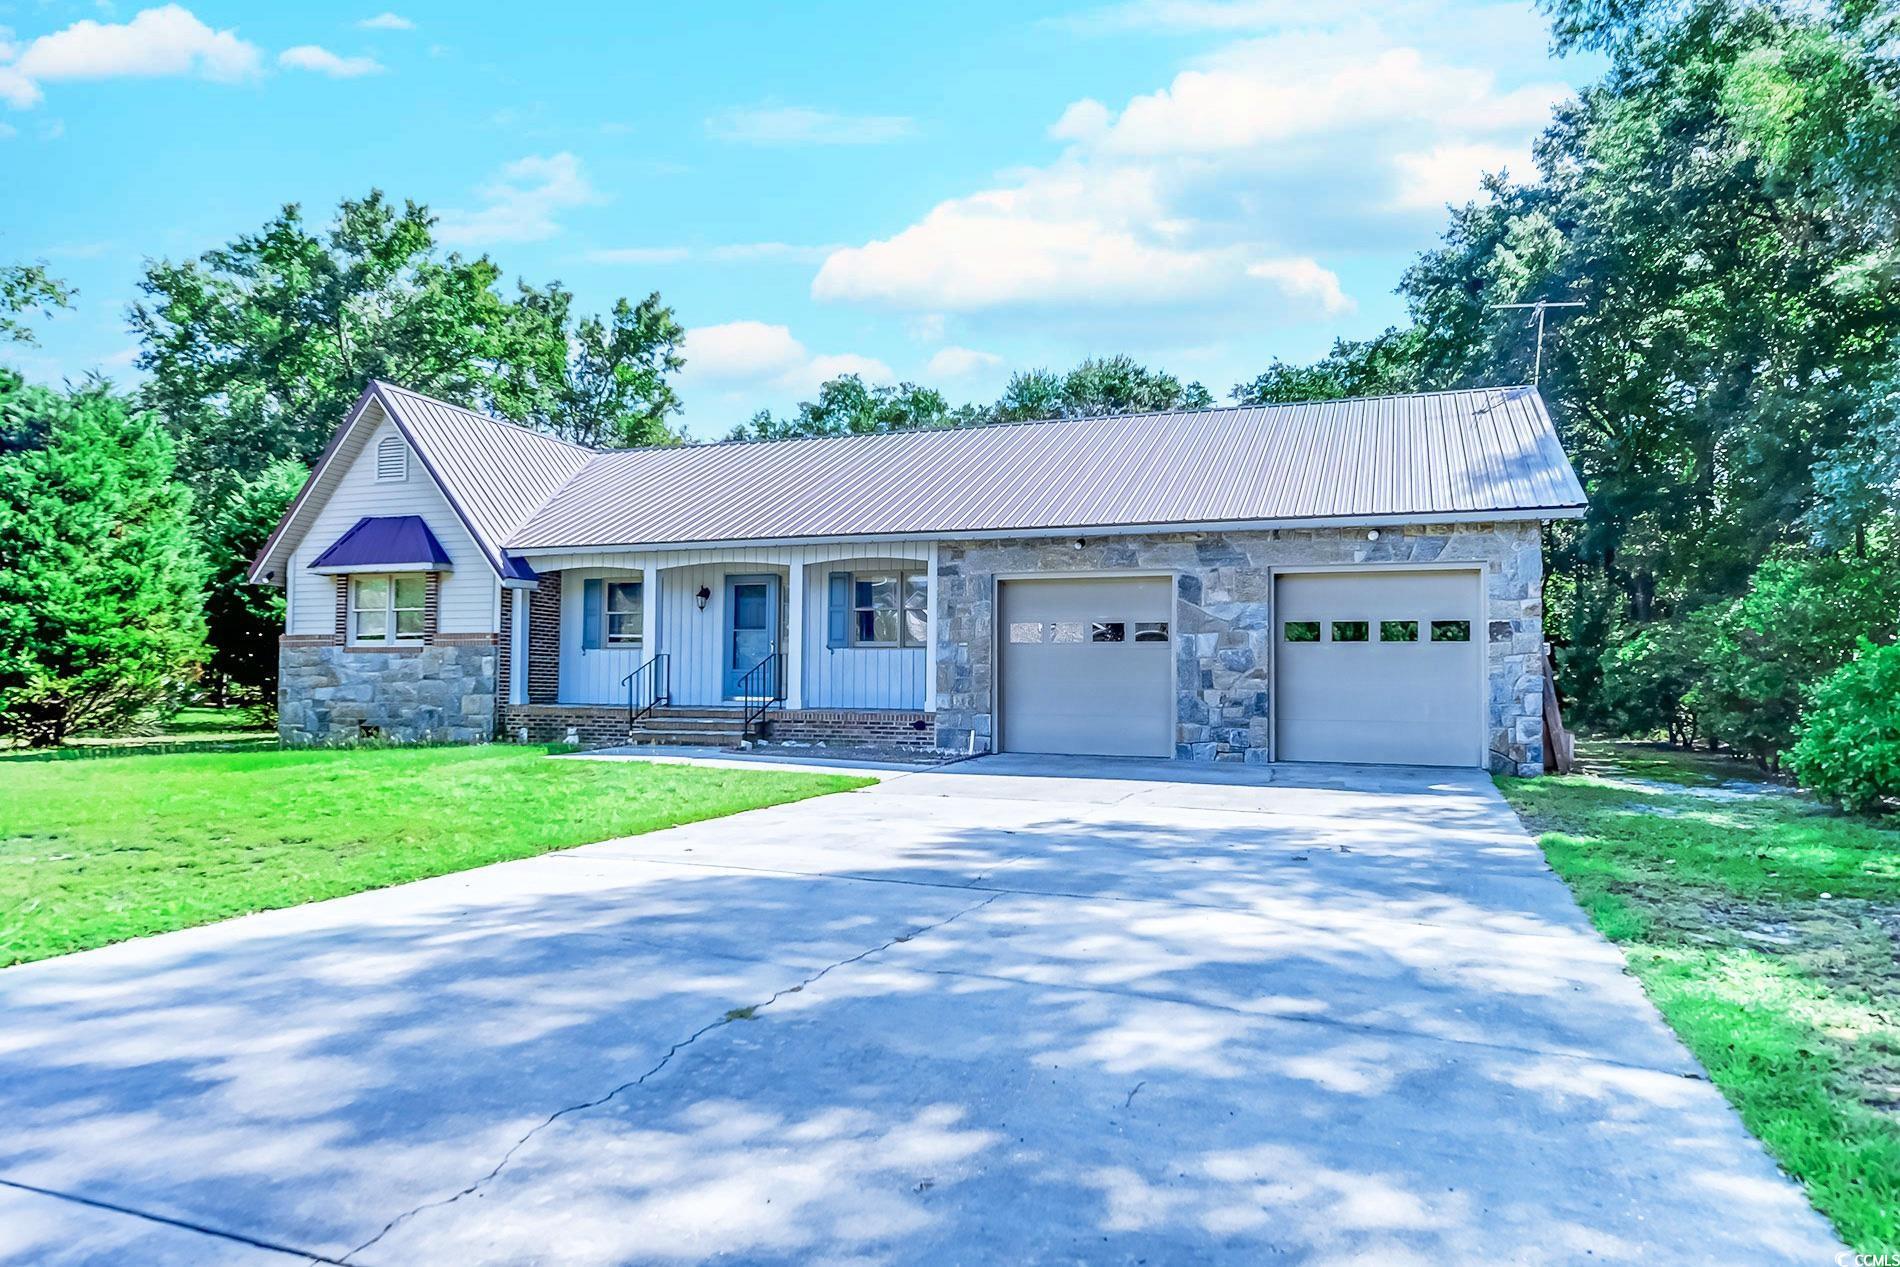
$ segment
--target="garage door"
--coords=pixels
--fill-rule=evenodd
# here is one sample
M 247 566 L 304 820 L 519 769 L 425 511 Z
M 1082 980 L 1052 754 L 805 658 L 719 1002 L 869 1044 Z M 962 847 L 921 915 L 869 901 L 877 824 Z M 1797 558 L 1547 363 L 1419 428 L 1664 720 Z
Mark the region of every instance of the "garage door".
M 1420 571 L 1284 575 L 1275 583 L 1276 655 L 1276 760 L 1471 766 L 1482 764 L 1479 655 L 1478 573 Z
M 1166 578 L 1003 581 L 999 597 L 1000 744 L 1006 751 L 1141 756 L 1172 756 L 1172 583 Z

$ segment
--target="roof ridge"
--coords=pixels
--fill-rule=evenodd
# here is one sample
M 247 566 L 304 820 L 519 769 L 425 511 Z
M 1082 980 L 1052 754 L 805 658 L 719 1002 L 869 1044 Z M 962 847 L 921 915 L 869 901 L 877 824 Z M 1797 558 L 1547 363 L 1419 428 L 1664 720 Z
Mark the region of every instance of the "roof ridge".
M 879 439 L 901 436 L 975 433 L 1006 428 L 1049 427 L 1171 418 L 1192 418 L 1213 415 L 1235 415 L 1265 411 L 1290 410 L 1434 397 L 1503 394 L 1537 390 L 1533 384 L 1511 384 L 1412 392 L 1401 392 L 1248 405 L 1234 404 L 1191 409 L 1159 410 L 1127 413 L 1003 420 L 960 426 L 920 427 L 894 431 L 750 438 L 729 438 L 671 445 L 659 444 L 587 450 L 596 457 L 609 458 L 642 453 L 724 449 L 737 447 Z
M 497 417 L 384 379 L 371 379 L 372 385 L 379 389 L 384 389 L 415 397 L 472 419 L 564 446 L 589 455 L 596 455 L 609 451 L 576 442 L 529 425 Z

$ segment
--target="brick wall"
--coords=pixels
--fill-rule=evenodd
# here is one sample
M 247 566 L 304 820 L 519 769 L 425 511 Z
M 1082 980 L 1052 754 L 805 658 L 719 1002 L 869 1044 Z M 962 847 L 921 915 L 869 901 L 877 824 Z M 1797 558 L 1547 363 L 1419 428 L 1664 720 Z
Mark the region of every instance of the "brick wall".
M 501 591 L 499 608 L 500 616 L 497 659 L 497 691 L 499 703 L 505 705 L 511 696 L 511 676 L 513 641 L 513 616 L 514 590 L 504 587 Z
M 935 743 L 934 725 L 928 712 L 861 710 L 805 710 L 785 712 L 772 711 L 766 737 L 775 742 L 868 745 L 930 749 Z M 616 746 L 628 742 L 627 710 L 620 706 L 553 705 L 534 703 L 502 707 L 502 735 L 515 742 L 524 726 L 530 743 L 562 743 L 570 726 L 577 731 L 579 742 L 586 747 Z M 664 726 L 664 716 L 648 724 Z M 735 727 L 740 715 L 733 713 Z
M 529 594 L 529 624 L 528 699 L 531 704 L 553 704 L 558 698 L 560 644 L 561 573 L 543 574 L 539 582 L 539 588 Z

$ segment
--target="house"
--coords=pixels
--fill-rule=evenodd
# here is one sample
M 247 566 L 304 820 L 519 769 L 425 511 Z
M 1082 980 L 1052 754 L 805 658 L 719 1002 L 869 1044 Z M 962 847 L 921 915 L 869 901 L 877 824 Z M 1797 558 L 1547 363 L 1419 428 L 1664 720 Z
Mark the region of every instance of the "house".
M 364 391 L 252 567 L 251 580 L 287 588 L 280 699 L 285 740 L 577 738 L 589 744 L 765 729 L 780 740 L 1227 760 L 1416 763 L 1541 772 L 1544 684 L 1541 524 L 1582 514 L 1585 497 L 1535 388 L 1513 387 L 1266 407 L 1026 423 L 960 430 L 596 452 L 378 381 Z

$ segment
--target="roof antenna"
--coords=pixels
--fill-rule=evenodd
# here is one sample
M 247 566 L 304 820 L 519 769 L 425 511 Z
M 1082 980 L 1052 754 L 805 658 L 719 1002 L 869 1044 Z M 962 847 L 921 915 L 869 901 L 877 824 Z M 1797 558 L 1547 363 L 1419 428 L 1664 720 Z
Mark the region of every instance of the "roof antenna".
M 1552 301 L 1541 298 L 1537 301 L 1489 305 L 1494 309 L 1529 309 L 1533 311 L 1535 327 L 1537 332 L 1535 357 L 1531 385 L 1538 386 L 1541 374 L 1541 362 L 1545 333 L 1545 313 L 1550 308 L 1582 308 L 1586 306 L 1585 301 Z

